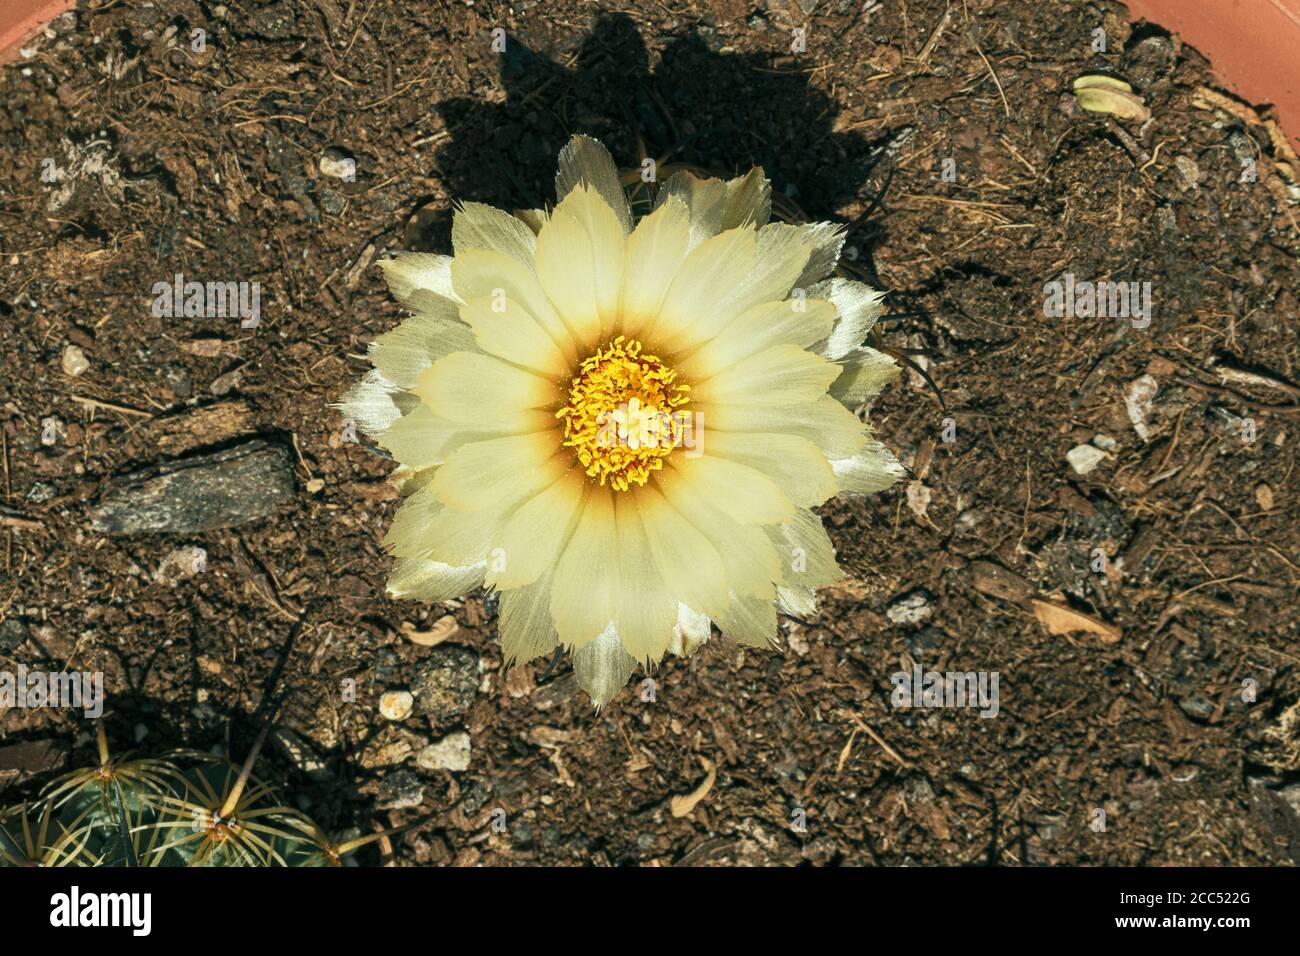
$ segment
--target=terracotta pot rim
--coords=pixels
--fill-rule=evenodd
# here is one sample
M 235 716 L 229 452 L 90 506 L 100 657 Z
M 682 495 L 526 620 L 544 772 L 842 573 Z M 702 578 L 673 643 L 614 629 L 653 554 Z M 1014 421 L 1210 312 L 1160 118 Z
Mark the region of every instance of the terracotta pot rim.
M 1300 61 L 1293 53 L 1300 48 L 1300 0 L 1250 0 L 1249 5 L 1240 0 L 1123 0 L 1135 22 L 1144 21 L 1179 36 L 1183 43 L 1204 54 L 1219 84 L 1248 104 L 1270 107 L 1293 149 L 1300 149 Z
M 5 0 L 3 9 L 0 13 L 0 66 L 19 58 L 24 44 L 39 33 L 58 16 L 75 6 L 77 0 Z

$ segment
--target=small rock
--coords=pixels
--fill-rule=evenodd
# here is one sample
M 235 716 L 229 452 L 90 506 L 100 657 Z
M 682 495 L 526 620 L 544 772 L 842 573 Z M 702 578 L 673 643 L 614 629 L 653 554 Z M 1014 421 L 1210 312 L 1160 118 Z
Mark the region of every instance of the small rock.
M 419 807 L 424 799 L 424 784 L 414 772 L 407 770 L 397 770 L 387 775 L 383 780 L 378 790 L 375 805 L 377 809 L 409 809 Z
M 418 666 L 410 686 L 414 696 L 416 712 L 438 721 L 463 713 L 473 703 L 479 684 L 479 660 L 477 652 L 462 646 L 445 644 L 434 648 Z
M 179 582 L 189 579 L 206 570 L 206 552 L 203 548 L 192 546 L 172 550 L 165 556 L 153 576 L 154 580 L 169 587 L 175 587 Z
M 1178 706 L 1190 717 L 1200 720 L 1208 720 L 1213 716 L 1215 708 L 1213 703 L 1197 691 L 1186 696 L 1178 699 Z
M 930 617 L 934 611 L 927 593 L 922 590 L 914 590 L 896 599 L 886 610 L 886 617 L 892 622 L 898 624 L 913 624 L 918 623 Z
M 559 749 L 571 742 L 574 736 L 572 732 L 559 728 L 543 725 L 537 725 L 528 730 L 525 735 L 527 740 L 534 745 L 549 749 Z
M 61 363 L 63 371 L 68 375 L 73 377 L 81 375 L 88 369 L 90 364 L 82 348 L 75 345 L 69 345 L 63 350 Z
M 1078 445 L 1069 451 L 1065 457 L 1075 472 L 1080 475 L 1086 475 L 1093 471 L 1106 457 L 1105 452 L 1092 445 Z
M 470 764 L 471 750 L 471 740 L 469 734 L 463 731 L 458 731 L 447 736 L 423 749 L 417 756 L 417 765 L 426 770 L 434 770 L 443 769 L 455 772 L 467 770 Z
M 0 623 L 0 653 L 8 654 L 14 651 L 26 641 L 28 634 L 28 627 L 20 617 L 10 616 Z
M 242 377 L 243 367 L 240 366 L 215 378 L 210 384 L 209 389 L 212 394 L 217 397 L 225 396 L 239 387 Z
M 54 497 L 56 493 L 56 489 L 48 483 L 38 481 L 33 484 L 26 497 L 26 500 L 35 504 L 42 504 L 48 501 Z
M 412 712 L 414 701 L 413 696 L 408 690 L 389 691 L 381 696 L 379 708 L 381 715 L 386 719 L 392 721 L 401 721 L 408 717 Z
M 142 470 L 111 480 L 90 515 L 95 532 L 116 535 L 147 533 L 189 533 L 231 527 L 268 516 L 294 497 L 295 485 L 291 455 L 282 445 L 256 440 L 213 454 L 193 456 L 153 469 Z
M 1172 43 L 1167 37 L 1151 36 L 1142 40 L 1126 51 L 1124 58 L 1125 75 L 1140 86 L 1148 88 L 1171 72 L 1176 64 L 1177 53 Z
M 189 398 L 193 391 L 193 381 L 192 376 L 188 369 L 177 365 L 173 365 L 163 368 L 163 380 L 176 398 L 182 400 Z
M 1092 438 L 1092 444 L 1103 451 L 1111 451 L 1117 447 L 1117 442 L 1113 437 L 1099 433 Z
M 908 507 L 919 520 L 927 520 L 928 507 L 932 499 L 931 489 L 919 480 L 908 481 L 906 492 L 906 496 Z
M 355 158 L 342 148 L 335 146 L 331 146 L 322 153 L 319 162 L 319 170 L 322 175 L 347 181 L 354 181 L 356 168 Z
M 1149 419 L 1152 402 L 1160 388 L 1157 379 L 1152 374 L 1145 374 L 1127 384 L 1124 390 L 1124 399 L 1128 416 L 1136 432 L 1144 441 L 1150 437 Z
M 1174 158 L 1173 165 L 1182 190 L 1187 191 L 1195 188 L 1199 185 L 1201 174 L 1199 167 L 1195 160 L 1188 156 L 1181 155 Z
M 1270 511 L 1274 507 L 1275 501 L 1275 495 L 1269 485 L 1265 484 L 1260 484 L 1255 490 L 1255 499 L 1262 511 Z

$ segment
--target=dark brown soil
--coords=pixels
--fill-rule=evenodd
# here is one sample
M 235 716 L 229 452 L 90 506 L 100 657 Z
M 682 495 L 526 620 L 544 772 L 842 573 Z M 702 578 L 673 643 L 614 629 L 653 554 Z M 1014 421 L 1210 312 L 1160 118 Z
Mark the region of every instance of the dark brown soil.
M 0 71 L 0 408 L 6 445 L 0 575 L 0 665 L 103 670 L 118 746 L 248 749 L 268 685 L 286 698 L 278 724 L 326 763 L 326 773 L 276 746 L 259 765 L 327 828 L 369 830 L 435 816 L 391 843 L 396 863 L 1290 864 L 1300 860 L 1300 743 L 1297 318 L 1297 195 L 1266 132 L 1246 112 L 1197 105 L 1208 65 L 1154 26 L 1131 27 L 1118 5 L 1034 0 L 805 3 L 666 0 L 597 13 L 584 3 L 114 0 L 86 4 L 30 57 Z M 505 672 L 490 598 L 426 609 L 387 600 L 381 537 L 397 505 L 383 458 L 344 439 L 332 403 L 367 367 L 364 344 L 399 319 L 373 260 L 398 248 L 447 249 L 453 199 L 529 208 L 550 200 L 557 149 L 575 131 L 594 133 L 629 167 L 646 151 L 734 173 L 757 163 L 813 218 L 855 219 L 894 171 L 887 198 L 852 240 L 860 264 L 893 294 L 886 343 L 922 349 L 948 409 L 914 376 L 889 389 L 870 412 L 880 436 L 913 469 L 916 483 L 824 512 L 850 578 L 825 594 L 815 620 L 784 622 L 786 654 L 746 651 L 715 637 L 695 659 L 662 667 L 652 703 L 633 686 L 596 716 L 564 663 L 539 683 L 546 661 Z M 90 521 L 110 478 L 253 436 L 291 450 L 297 485 L 272 516 L 218 531 L 106 537 Z M 390 724 L 377 713 L 380 693 L 453 674 L 455 661 L 406 637 L 450 613 L 482 668 L 473 698 Z M 1147 329 L 1116 318 L 1044 318 L 1044 284 L 1068 271 L 1082 279 L 1151 281 L 1155 309 Z M 913 666 L 1000 674 L 1000 712 L 894 710 L 889 675 Z M 247 330 L 230 318 L 155 318 L 151 288 L 174 276 L 262 283 L 261 325 Z M 1079 111 L 1070 81 L 1099 67 L 1128 77 L 1154 115 L 1146 126 Z M 89 724 L 64 711 L 14 710 L 0 714 L 0 745 L 57 739 L 86 760 Z M 468 771 L 424 770 L 415 757 L 430 742 L 462 728 L 473 741 Z M 1037 620 L 1035 599 L 1086 613 L 1109 627 L 1054 635 Z M 3 803 L 34 791 L 59 765 L 60 749 L 40 747 L 34 774 L 9 772 Z M 1144 441 L 1126 412 L 1125 389 L 1146 373 L 1157 385 Z M 1094 472 L 1076 475 L 1065 454 L 1100 433 L 1115 442 Z M 320 175 L 317 160 L 332 145 L 356 158 L 355 183 Z M 205 572 L 155 575 L 174 550 L 205 548 Z M 674 817 L 670 801 L 704 782 L 708 764 L 717 780 L 688 816 Z M 918 590 L 919 622 L 897 624 L 885 611 Z M 60 369 L 65 346 L 82 347 L 90 369 L 73 378 Z M 1109 52 L 1092 52 L 1095 28 L 1105 28 Z M 791 53 L 793 29 L 803 26 L 807 51 Z M 43 182 L 48 158 L 65 178 Z

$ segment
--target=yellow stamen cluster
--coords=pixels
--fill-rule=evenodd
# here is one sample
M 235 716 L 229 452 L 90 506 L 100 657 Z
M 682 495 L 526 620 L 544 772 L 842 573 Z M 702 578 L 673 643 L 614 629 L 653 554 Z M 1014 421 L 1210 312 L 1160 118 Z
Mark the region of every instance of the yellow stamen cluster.
M 555 414 L 564 421 L 564 445 L 573 448 L 587 475 L 617 490 L 626 491 L 633 484 L 644 485 L 652 472 L 661 469 L 668 454 L 683 441 L 684 425 L 682 408 L 689 403 L 689 386 L 677 382 L 677 371 L 663 364 L 656 356 L 642 353 L 642 343 L 619 336 L 582 362 L 568 392 L 568 403 Z

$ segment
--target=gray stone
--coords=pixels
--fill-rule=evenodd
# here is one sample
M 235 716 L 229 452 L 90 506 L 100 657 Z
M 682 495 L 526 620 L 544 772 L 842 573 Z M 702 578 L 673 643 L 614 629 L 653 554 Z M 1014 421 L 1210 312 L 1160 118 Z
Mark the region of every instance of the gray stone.
M 476 652 L 468 648 L 455 645 L 441 645 L 436 647 L 418 664 L 410 687 L 415 699 L 415 712 L 439 721 L 461 714 L 473 704 L 479 683 L 479 659 Z
M 25 623 L 20 617 L 10 616 L 0 623 L 0 653 L 11 653 L 24 643 L 28 635 L 28 629 Z
M 92 526 L 95 531 L 112 535 L 148 533 L 189 533 L 231 527 L 268 516 L 293 497 L 296 488 L 290 452 L 281 445 L 255 440 L 214 454 L 191 456 L 158 468 L 141 470 L 109 481 L 92 513 Z
M 380 784 L 375 803 L 377 809 L 407 809 L 419 807 L 424 800 L 424 784 L 416 774 L 408 770 L 397 770 L 387 775 Z

